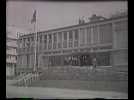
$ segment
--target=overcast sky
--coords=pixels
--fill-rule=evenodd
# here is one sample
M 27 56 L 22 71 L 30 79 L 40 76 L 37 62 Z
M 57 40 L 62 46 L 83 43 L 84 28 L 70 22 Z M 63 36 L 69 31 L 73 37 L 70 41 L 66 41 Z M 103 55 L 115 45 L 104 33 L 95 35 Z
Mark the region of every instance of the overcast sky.
M 33 29 L 33 25 L 29 22 L 31 21 L 34 10 L 35 8 L 37 12 L 37 22 L 38 30 L 46 30 L 60 27 L 77 24 L 78 22 L 79 17 L 85 16 L 85 20 L 93 14 L 101 15 L 105 17 L 107 17 L 116 12 L 126 10 L 127 8 L 127 2 L 118 2 L 114 1 L 110 2 L 50 2 L 46 1 L 42 2 L 36 2 L 12 1 L 8 1 L 7 4 L 7 12 L 6 10 L 7 16 L 7 26 L 11 26 L 12 25 L 16 27 L 22 28 L 30 30 Z

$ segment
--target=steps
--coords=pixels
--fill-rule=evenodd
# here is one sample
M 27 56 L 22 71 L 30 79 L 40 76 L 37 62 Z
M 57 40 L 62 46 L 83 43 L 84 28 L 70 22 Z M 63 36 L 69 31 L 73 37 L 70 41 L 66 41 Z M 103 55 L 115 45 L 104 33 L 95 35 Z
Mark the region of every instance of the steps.
M 92 80 L 103 81 L 101 80 L 108 81 L 112 81 L 116 80 L 120 81 L 124 80 L 128 80 L 128 74 L 126 73 L 119 73 L 115 71 L 109 70 L 99 69 L 99 68 L 94 71 L 87 67 L 80 68 L 74 67 L 51 67 L 51 68 L 43 70 L 43 74 L 40 77 L 41 80 Z
M 14 85 L 21 86 L 26 86 L 30 85 L 33 81 L 37 81 L 39 78 L 39 74 L 37 73 L 27 73 L 29 74 L 25 74 L 24 76 L 17 80 L 16 84 Z

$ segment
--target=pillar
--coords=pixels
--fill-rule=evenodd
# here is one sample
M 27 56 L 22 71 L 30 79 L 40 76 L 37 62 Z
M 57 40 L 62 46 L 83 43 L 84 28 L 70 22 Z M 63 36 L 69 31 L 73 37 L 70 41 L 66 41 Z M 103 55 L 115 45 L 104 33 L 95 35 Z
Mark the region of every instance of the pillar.
M 93 27 L 91 27 L 91 44 L 93 44 L 94 43 L 93 38 Z

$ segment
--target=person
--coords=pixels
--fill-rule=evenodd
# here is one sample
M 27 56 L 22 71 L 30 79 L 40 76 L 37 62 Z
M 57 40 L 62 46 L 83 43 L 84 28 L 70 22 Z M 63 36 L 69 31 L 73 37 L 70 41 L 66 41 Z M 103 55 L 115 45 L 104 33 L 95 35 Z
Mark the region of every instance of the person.
M 97 61 L 95 57 L 93 60 L 93 68 L 96 69 L 97 63 Z

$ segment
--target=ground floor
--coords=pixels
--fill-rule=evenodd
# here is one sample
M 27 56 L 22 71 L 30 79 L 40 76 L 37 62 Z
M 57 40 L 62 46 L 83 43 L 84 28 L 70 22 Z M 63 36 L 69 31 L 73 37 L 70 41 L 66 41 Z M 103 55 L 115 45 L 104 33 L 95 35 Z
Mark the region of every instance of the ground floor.
M 106 52 L 102 53 L 74 53 L 59 55 L 57 55 L 53 56 L 55 55 L 49 56 L 50 55 L 46 56 L 47 55 L 42 56 L 42 63 L 41 60 L 37 63 L 39 63 L 39 66 L 69 66 L 67 65 L 76 66 L 91 66 L 93 63 L 93 59 L 96 58 L 97 60 L 96 62 L 98 66 L 107 66 L 111 65 L 112 61 L 111 63 L 111 53 L 109 52 Z
M 99 66 L 127 66 L 128 64 L 128 50 L 126 49 L 122 49 L 124 50 L 105 50 L 94 52 L 72 52 L 72 51 L 65 53 L 58 52 L 55 54 L 51 54 L 51 51 L 50 54 L 40 53 L 37 54 L 36 65 L 39 68 L 51 67 L 62 66 L 79 66 L 81 67 L 86 66 L 88 67 L 93 65 L 93 60 L 95 57 L 96 61 L 96 65 Z M 26 54 L 18 57 L 17 68 L 29 68 L 33 69 L 35 62 L 35 58 L 34 54 Z M 26 71 L 24 70 L 23 70 L 24 72 Z M 20 71 L 22 72 L 21 69 Z

